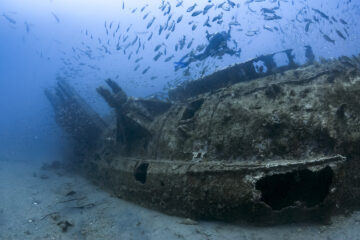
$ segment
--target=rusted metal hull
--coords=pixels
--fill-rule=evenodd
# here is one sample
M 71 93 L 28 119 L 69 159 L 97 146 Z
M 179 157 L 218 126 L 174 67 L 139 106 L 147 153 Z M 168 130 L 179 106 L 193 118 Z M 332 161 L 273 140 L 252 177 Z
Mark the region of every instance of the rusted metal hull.
M 312 220 L 327 221 L 332 214 L 345 212 L 360 207 L 360 58 L 355 56 L 301 66 L 290 66 L 285 69 L 273 68 L 269 73 L 256 75 L 251 65 L 255 60 L 224 70 L 209 77 L 212 82 L 221 81 L 212 85 L 210 93 L 196 87 L 205 83 L 203 79 L 190 83 L 172 92 L 175 102 L 164 102 L 155 100 L 129 98 L 115 82 L 107 80 L 110 90 L 102 87 L 96 89 L 114 111 L 116 119 L 107 125 L 85 106 L 71 92 L 60 89 L 67 101 L 48 92 L 49 98 L 54 107 L 59 124 L 75 139 L 74 148 L 77 152 L 77 160 L 69 163 L 95 182 L 120 197 L 169 214 L 199 219 L 208 219 L 230 221 L 244 221 L 256 224 L 272 224 Z M 90 140 L 87 132 L 95 125 L 97 130 Z M 238 75 L 237 71 L 244 73 L 247 68 L 250 76 Z M 83 126 L 83 118 L 89 118 L 88 124 Z M 80 110 L 68 107 L 69 101 Z
M 96 162 L 88 162 L 84 171 L 94 182 L 107 188 L 120 197 L 169 214 L 197 219 L 251 222 L 255 224 L 268 224 L 315 220 L 316 221 L 327 221 L 337 203 L 340 193 L 338 189 L 342 184 L 345 158 L 340 156 L 319 159 L 298 161 L 275 161 L 264 163 L 225 163 L 217 161 L 202 163 L 194 163 L 183 161 L 145 161 L 133 159 L 119 159 L 116 164 L 100 164 Z M 288 189 L 282 187 L 290 181 Z M 264 186 L 275 184 L 270 188 Z

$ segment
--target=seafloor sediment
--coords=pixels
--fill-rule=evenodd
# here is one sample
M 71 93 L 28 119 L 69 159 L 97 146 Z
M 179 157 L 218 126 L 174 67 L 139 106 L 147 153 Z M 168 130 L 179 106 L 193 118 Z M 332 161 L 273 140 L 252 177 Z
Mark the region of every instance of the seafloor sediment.
M 117 119 L 106 123 L 65 83 L 59 83 L 56 95 L 46 92 L 53 104 L 58 122 L 75 140 L 74 145 L 79 157 L 71 163 L 95 182 L 114 192 L 120 197 L 172 214 L 195 218 L 241 221 L 256 223 L 276 223 L 313 220 L 327 221 L 332 214 L 343 213 L 358 208 L 360 197 L 359 163 L 360 149 L 360 58 L 342 58 L 272 72 L 256 79 L 236 83 L 182 99 L 168 102 L 129 98 L 115 82 L 108 80 L 111 91 L 101 87 L 97 90 L 114 110 Z M 232 79 L 236 79 L 236 68 L 222 70 Z
M 88 240 L 109 239 L 157 240 L 180 239 L 202 240 L 207 239 L 237 239 L 241 240 L 258 239 L 275 240 L 332 239 L 360 239 L 360 211 L 346 218 L 339 216 L 332 219 L 332 225 L 303 224 L 295 224 L 284 226 L 264 227 L 266 228 L 229 224 L 218 222 L 194 221 L 182 218 L 168 216 L 161 213 L 143 208 L 117 198 L 113 195 L 103 191 L 82 177 L 75 174 L 68 174 L 63 170 L 59 169 L 45 170 L 40 170 L 41 162 L 37 159 L 26 156 L 22 159 L 18 157 L 0 158 L 0 240 L 31 240 L 48 239 L 65 240 L 84 239 Z M 73 224 L 64 229 L 63 222 Z M 41 159 L 41 161 L 49 162 L 50 159 Z

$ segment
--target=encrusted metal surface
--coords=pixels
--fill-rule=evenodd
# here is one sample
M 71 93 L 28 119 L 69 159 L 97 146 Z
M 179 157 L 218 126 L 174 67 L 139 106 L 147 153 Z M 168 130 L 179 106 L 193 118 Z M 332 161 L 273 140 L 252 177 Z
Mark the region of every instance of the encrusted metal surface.
M 121 197 L 167 213 L 196 218 L 242 221 L 257 223 L 277 223 L 310 220 L 326 220 L 330 215 L 358 208 L 360 196 L 360 127 L 360 58 L 355 56 L 351 58 L 345 57 L 298 67 L 294 69 L 279 71 L 252 81 L 242 82 L 191 97 L 181 101 L 165 102 L 155 100 L 135 99 L 127 96 L 115 82 L 108 80 L 111 91 L 101 87 L 97 90 L 114 110 L 117 120 L 105 128 L 96 140 L 96 147 L 90 146 L 81 149 L 78 160 L 71 163 L 88 177 Z M 69 111 L 66 115 L 74 119 L 77 115 Z M 79 133 L 66 127 L 69 134 Z M 58 111 L 57 101 L 52 101 Z

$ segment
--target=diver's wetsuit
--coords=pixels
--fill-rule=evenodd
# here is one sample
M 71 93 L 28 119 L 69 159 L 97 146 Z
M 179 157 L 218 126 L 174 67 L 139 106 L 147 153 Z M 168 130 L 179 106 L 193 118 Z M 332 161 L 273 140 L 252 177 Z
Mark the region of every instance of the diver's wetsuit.
M 227 32 L 225 32 L 225 31 L 214 34 L 210 34 L 206 31 L 207 36 L 205 37 L 208 39 L 209 43 L 203 53 L 196 55 L 190 53 L 181 58 L 179 62 L 175 62 L 176 65 L 175 68 L 182 68 L 186 67 L 192 62 L 205 60 L 207 57 L 212 56 L 222 56 L 225 54 L 233 55 L 241 53 L 240 52 L 240 50 L 236 51 L 227 47 L 227 41 L 230 40 L 231 36 L 230 37 L 231 26 Z M 185 62 L 182 61 L 187 58 L 189 56 L 189 60 Z

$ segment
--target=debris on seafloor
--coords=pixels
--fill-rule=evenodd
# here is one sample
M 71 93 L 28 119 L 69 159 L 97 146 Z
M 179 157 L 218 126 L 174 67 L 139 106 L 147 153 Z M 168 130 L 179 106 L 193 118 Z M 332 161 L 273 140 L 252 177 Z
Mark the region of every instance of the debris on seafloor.
M 67 199 L 65 200 L 57 202 L 59 203 L 63 203 L 75 201 L 78 201 L 86 199 L 86 197 L 80 197 L 78 198 Z
M 69 208 L 78 209 L 87 209 L 92 208 L 96 206 L 96 203 L 88 203 L 86 204 L 81 205 L 77 206 L 73 206 Z
M 198 222 L 189 218 L 184 219 L 183 221 L 179 222 L 180 224 L 189 225 L 198 225 Z
M 76 194 L 78 192 L 74 191 L 69 191 L 69 192 L 64 195 L 67 196 L 71 196 Z
M 82 196 L 78 194 L 74 191 L 71 191 L 67 193 L 66 192 L 65 196 L 67 199 L 56 202 L 59 203 L 69 203 L 76 202 L 76 205 L 74 206 L 67 206 L 68 208 L 77 209 L 88 209 L 96 206 L 98 204 L 96 203 L 82 203 L 82 200 L 86 200 L 87 198 L 86 196 Z M 73 198 L 68 198 L 71 197 Z M 75 197 L 72 197 L 73 196 Z
M 49 217 L 51 218 L 51 220 L 55 222 L 57 226 L 59 226 L 60 227 L 62 232 L 67 232 L 68 228 L 74 226 L 74 225 L 71 221 L 67 220 L 62 220 L 61 218 L 60 212 L 54 211 L 56 212 L 52 212 L 48 214 L 47 214 L 40 219 L 41 220 L 43 220 Z
M 43 220 L 47 218 L 48 217 L 50 217 L 55 221 L 59 220 L 60 218 L 59 212 L 55 211 L 57 212 L 52 212 L 48 214 L 47 214 L 40 219 L 41 220 Z
M 359 129 L 360 117 L 360 56 L 355 56 L 315 62 L 311 49 L 308 45 L 305 52 L 309 62 L 301 66 L 296 64 L 291 49 L 274 54 L 264 55 L 244 63 L 232 66 L 195 81 L 188 82 L 169 91 L 169 102 L 153 99 L 129 98 L 118 84 L 110 79 L 105 81 L 110 88 L 100 87 L 96 90 L 114 111 L 117 118 L 112 122 L 104 121 L 66 81 L 59 81 L 55 91 L 46 89 L 45 93 L 54 108 L 56 121 L 74 139 L 74 148 L 77 158 L 62 164 L 83 173 L 95 183 L 113 191 L 117 196 L 166 213 L 196 220 L 201 219 L 248 222 L 254 224 L 274 224 L 307 221 L 328 222 L 332 215 L 343 213 L 360 207 L 360 191 L 358 187 L 360 176 L 360 134 Z M 275 54 L 282 54 L 289 60 L 286 66 L 277 66 L 274 60 Z M 260 62 L 264 67 L 260 70 L 254 65 Z
M 61 228 L 62 232 L 67 232 L 68 228 L 74 226 L 73 224 L 66 220 L 64 220 L 57 223 L 57 225 Z

